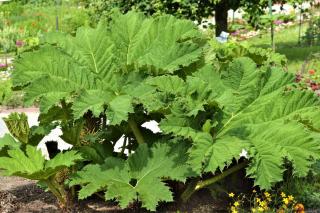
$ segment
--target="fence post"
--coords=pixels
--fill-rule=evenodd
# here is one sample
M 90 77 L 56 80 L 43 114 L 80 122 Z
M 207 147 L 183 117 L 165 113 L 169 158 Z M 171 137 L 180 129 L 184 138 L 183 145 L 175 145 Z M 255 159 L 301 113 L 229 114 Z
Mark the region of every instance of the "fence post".
M 301 45 L 301 38 L 302 24 L 302 2 L 300 5 L 300 10 L 299 25 L 299 37 L 298 44 Z
M 269 7 L 269 11 L 271 22 L 271 46 L 273 50 L 275 50 L 274 35 L 274 30 L 273 15 L 272 7 L 273 3 L 272 5 L 272 0 L 270 0 L 268 1 Z

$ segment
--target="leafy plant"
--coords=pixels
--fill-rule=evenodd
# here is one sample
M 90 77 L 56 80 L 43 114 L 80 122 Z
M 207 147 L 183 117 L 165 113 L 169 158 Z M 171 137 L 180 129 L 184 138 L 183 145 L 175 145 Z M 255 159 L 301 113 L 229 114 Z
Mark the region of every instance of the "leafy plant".
M 216 58 L 222 66 L 228 66 L 230 62 L 231 62 L 236 58 L 243 57 L 247 57 L 252 59 L 259 67 L 263 66 L 267 67 L 272 66 L 283 67 L 285 68 L 287 64 L 287 60 L 285 56 L 275 52 L 270 49 L 265 49 L 253 47 L 246 43 L 239 43 L 231 41 L 225 44 L 221 44 L 215 41 L 210 41 L 210 46 L 212 47 L 213 51 L 212 51 Z
M 8 80 L 0 80 L 0 105 L 6 104 L 7 100 L 9 100 L 12 95 L 12 89 L 11 91 L 12 82 Z
M 129 140 L 127 145 L 123 148 L 134 151 L 138 145 L 146 142 L 147 130 L 140 127 L 142 123 L 156 117 L 146 114 L 142 109 L 140 103 L 145 102 L 149 110 L 155 112 L 161 107 L 149 102 L 148 88 L 153 89 L 150 85 L 140 83 L 150 77 L 165 74 L 174 73 L 185 68 L 198 61 L 202 56 L 202 48 L 204 41 L 201 34 L 191 22 L 176 19 L 170 16 L 165 16 L 153 19 L 145 19 L 143 15 L 134 13 L 115 17 L 108 27 L 103 24 L 99 25 L 97 29 L 83 28 L 78 30 L 76 37 L 66 36 L 62 34 L 51 34 L 46 37 L 46 44 L 37 52 L 23 54 L 16 64 L 13 79 L 14 85 L 24 87 L 26 103 L 31 104 L 35 101 L 40 100 L 40 125 L 52 124 L 58 121 L 62 127 L 63 133 L 62 137 L 65 141 L 74 145 L 74 149 L 82 152 L 88 161 L 101 162 L 101 157 L 111 157 L 115 144 L 124 133 Z M 103 136 L 102 143 L 112 145 L 102 147 L 92 143 L 88 144 L 86 135 L 97 132 L 101 131 Z M 153 201 L 150 205 L 147 201 L 148 208 L 154 209 L 157 202 Z M 153 143 L 157 137 L 152 137 L 147 143 Z M 152 183 L 147 182 L 147 187 L 151 187 Z M 41 60 L 32 60 L 40 56 Z M 97 153 L 106 153 L 101 155 L 97 157 Z M 42 84 L 45 79 L 48 85 Z M 166 194 L 168 200 L 171 195 Z M 159 182 L 162 176 L 158 175 Z M 52 60 L 58 62 L 53 64 Z M 164 192 L 168 194 L 168 189 Z
M 304 42 L 308 45 L 318 45 L 320 41 L 320 33 L 319 29 L 320 23 L 320 19 L 318 18 L 314 18 L 310 20 L 308 29 L 307 30 L 303 38 Z
M 9 117 L 4 119 L 5 122 L 11 135 L 7 134 L 0 140 L 0 169 L 4 169 L 4 175 L 13 176 L 17 176 L 40 181 L 46 185 L 49 189 L 58 199 L 62 207 L 67 207 L 69 200 L 68 194 L 63 184 L 58 181 L 60 174 L 66 172 L 66 169 L 76 164 L 76 162 L 83 159 L 81 155 L 76 151 L 68 151 L 64 153 L 60 153 L 50 160 L 46 160 L 42 153 L 37 147 L 38 144 L 44 136 L 50 132 L 53 126 L 41 127 L 34 127 L 30 128 L 28 122 L 27 117 L 24 113 L 20 114 L 16 113 L 11 113 Z
M 319 99 L 311 92 L 294 89 L 295 76 L 285 72 L 279 64 L 267 62 L 269 55 L 261 59 L 241 57 L 232 58 L 222 66 L 220 60 L 211 56 L 215 51 L 191 21 L 179 20 L 171 16 L 162 16 L 147 18 L 139 13 L 130 12 L 124 15 L 114 14 L 109 23 L 100 23 L 96 29 L 85 27 L 79 29 L 74 37 L 60 33 L 48 34 L 39 50 L 22 54 L 20 59 L 16 61 L 13 77 L 13 85 L 24 89 L 26 104 L 40 103 L 40 127 L 60 125 L 63 132 L 62 139 L 73 145 L 73 149 L 82 153 L 88 165 L 82 168 L 83 164 L 76 165 L 69 185 L 80 185 L 79 198 L 85 198 L 96 192 L 106 191 L 106 199 L 116 199 L 123 208 L 138 199 L 146 209 L 155 210 L 159 201 L 172 201 L 172 195 L 167 180 L 187 181 L 187 186 L 181 198 L 186 201 L 196 191 L 208 186 L 241 169 L 246 168 L 248 177 L 255 179 L 255 184 L 264 189 L 269 189 L 277 182 L 281 181 L 285 169 L 284 162 L 291 162 L 295 176 L 306 176 L 313 162 L 319 158 Z M 155 133 L 141 126 L 145 123 L 153 120 L 159 122 L 161 132 Z M 115 151 L 115 147 L 121 137 L 125 138 L 120 151 Z
M 18 176 L 34 180 L 39 180 L 46 184 L 51 192 L 57 197 L 59 201 L 63 206 L 67 204 L 68 198 L 65 189 L 59 184 L 55 178 L 58 173 L 64 169 L 75 165 L 76 161 L 82 160 L 82 156 L 75 151 L 69 151 L 65 153 L 60 153 L 55 157 L 49 161 L 45 160 L 45 159 L 40 150 L 33 146 L 27 145 L 25 150 L 20 149 L 16 147 L 15 149 L 9 149 L 7 152 L 9 157 L 0 157 L 0 168 L 4 170 L 4 175 L 14 176 Z M 6 136 L 8 139 L 7 140 L 13 141 L 13 138 L 9 138 L 11 136 Z

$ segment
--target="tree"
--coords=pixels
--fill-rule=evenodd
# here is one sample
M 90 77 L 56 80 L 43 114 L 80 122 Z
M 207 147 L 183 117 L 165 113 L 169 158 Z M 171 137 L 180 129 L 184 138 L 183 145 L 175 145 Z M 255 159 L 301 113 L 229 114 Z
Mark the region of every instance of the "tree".
M 231 10 L 236 10 L 240 8 L 241 8 L 246 12 L 249 14 L 252 19 L 255 17 L 263 15 L 265 13 L 264 9 L 268 7 L 270 1 L 268 0 L 215 0 L 214 3 L 215 18 L 216 26 L 216 35 L 220 35 L 221 31 L 227 31 L 228 29 L 228 10 L 233 9 Z M 275 3 L 285 4 L 286 3 L 298 4 L 302 2 L 302 0 L 277 0 L 279 1 L 271 0 L 272 4 Z
M 171 14 L 179 18 L 186 18 L 195 21 L 200 25 L 204 19 L 214 15 L 216 24 L 216 35 L 220 35 L 221 31 L 228 31 L 228 10 L 232 9 L 235 10 L 239 8 L 243 8 L 247 12 L 253 17 L 262 15 L 264 13 L 264 9 L 268 7 L 268 0 L 192 0 L 133 0 L 129 1 L 125 0 L 111 0 L 107 1 L 99 0 L 90 0 L 88 5 L 92 10 L 91 14 L 95 23 L 103 17 L 108 17 L 114 8 L 119 8 L 121 12 L 125 13 L 131 10 L 135 10 L 140 11 L 147 15 Z M 289 2 L 296 3 L 300 1 L 288 0 L 281 0 L 276 3 L 284 3 Z M 274 4 L 275 0 L 273 0 Z
M 140 11 L 147 15 L 171 14 L 179 18 L 186 18 L 195 21 L 200 25 L 204 19 L 214 15 L 215 13 L 216 29 L 216 35 L 218 35 L 223 31 L 227 31 L 228 27 L 228 10 L 233 9 L 235 10 L 243 6 L 251 9 L 254 8 L 263 8 L 260 6 L 264 6 L 267 1 L 261 0 L 252 0 L 250 1 L 240 0 L 193 0 L 132 0 L 133 1 L 119 0 L 103 1 L 101 0 L 95 1 L 91 0 L 91 1 L 88 5 L 92 10 L 92 16 L 94 21 L 97 22 L 102 17 L 108 17 L 111 11 L 115 8 L 119 8 L 121 12 L 125 13 L 131 10 L 135 10 Z

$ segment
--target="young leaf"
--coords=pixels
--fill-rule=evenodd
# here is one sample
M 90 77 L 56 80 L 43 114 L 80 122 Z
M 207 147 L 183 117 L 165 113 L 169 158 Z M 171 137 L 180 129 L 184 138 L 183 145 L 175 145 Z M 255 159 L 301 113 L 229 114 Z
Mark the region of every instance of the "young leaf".
M 27 144 L 29 140 L 30 128 L 29 130 L 28 118 L 26 114 L 24 113 L 18 114 L 20 113 L 11 113 L 8 117 L 3 119 L 10 133 L 18 140 L 22 143 Z

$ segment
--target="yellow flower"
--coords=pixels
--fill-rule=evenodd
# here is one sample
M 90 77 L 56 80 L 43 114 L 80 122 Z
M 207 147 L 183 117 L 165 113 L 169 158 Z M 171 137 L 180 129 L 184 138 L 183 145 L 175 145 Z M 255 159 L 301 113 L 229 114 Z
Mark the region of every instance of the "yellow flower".
M 261 199 L 260 198 L 256 198 L 256 202 L 259 203 L 261 202 Z
M 281 197 L 284 197 L 282 198 L 286 197 L 286 194 L 284 192 L 281 192 Z
M 287 198 L 283 198 L 283 202 L 286 206 L 287 205 L 290 203 L 290 200 Z
M 261 201 L 260 203 L 259 201 L 259 206 L 262 207 L 266 207 L 267 206 L 267 202 L 265 201 Z
M 263 212 L 264 210 L 264 208 L 260 207 L 258 207 L 258 212 Z
M 231 213 L 238 213 L 237 209 L 233 206 L 231 208 Z
M 232 198 L 236 195 L 232 192 L 227 195 L 230 195 L 228 196 Z
M 253 207 L 251 210 L 252 213 L 255 213 L 256 211 L 255 207 L 254 209 Z
M 270 197 L 270 193 L 266 192 L 264 194 L 267 198 Z
M 240 205 L 238 201 L 237 200 L 234 204 L 235 207 L 238 207 Z
M 254 188 L 252 192 L 255 193 L 256 193 L 256 190 Z
M 293 201 L 294 199 L 295 198 L 291 195 L 288 196 L 289 201 Z

